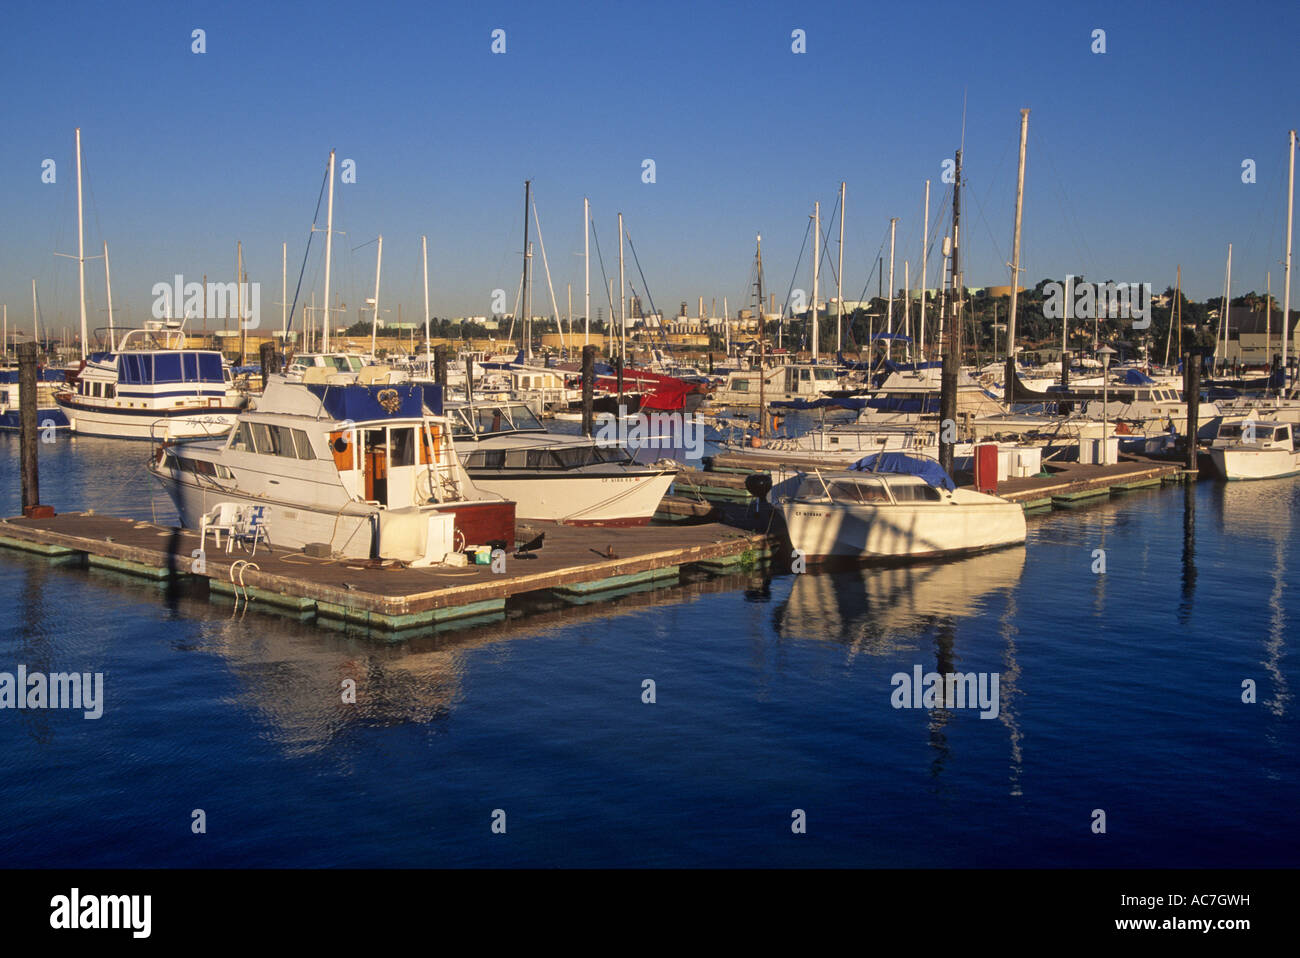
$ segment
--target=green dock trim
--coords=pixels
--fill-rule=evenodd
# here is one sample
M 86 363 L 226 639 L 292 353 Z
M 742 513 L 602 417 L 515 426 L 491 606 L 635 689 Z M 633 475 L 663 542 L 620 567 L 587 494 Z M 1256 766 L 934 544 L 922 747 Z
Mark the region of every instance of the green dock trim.
M 1162 486 L 1163 482 L 1162 477 L 1154 477 L 1132 482 L 1121 483 L 1111 487 L 1111 492 L 1128 492 Z
M 306 597 L 274 592 L 253 587 L 243 587 L 237 586 L 228 581 L 216 578 L 209 580 L 209 588 L 212 594 L 235 597 L 254 603 L 264 603 L 302 613 L 314 613 L 317 605 L 316 601 Z
M 155 580 L 173 578 L 173 571 L 165 567 L 159 567 L 127 559 L 93 554 L 87 556 L 88 565 L 92 568 L 98 568 L 107 570 Z
M 614 576 L 594 581 L 570 583 L 562 586 L 553 587 L 551 591 L 564 595 L 585 596 L 614 589 L 619 589 L 646 583 L 679 579 L 680 566 L 668 566 L 661 568 L 648 570 L 641 572 Z
M 1099 486 L 1094 488 L 1067 493 L 1053 495 L 1051 498 L 1054 505 L 1067 507 L 1103 497 L 1110 496 L 1111 486 Z
M 1022 506 L 1024 511 L 1034 511 L 1042 509 L 1050 509 L 1053 505 L 1053 500 L 1049 497 L 1022 501 Z
M 0 547 L 8 548 L 50 557 L 65 557 L 79 554 L 78 550 L 62 546 L 42 543 L 0 536 Z

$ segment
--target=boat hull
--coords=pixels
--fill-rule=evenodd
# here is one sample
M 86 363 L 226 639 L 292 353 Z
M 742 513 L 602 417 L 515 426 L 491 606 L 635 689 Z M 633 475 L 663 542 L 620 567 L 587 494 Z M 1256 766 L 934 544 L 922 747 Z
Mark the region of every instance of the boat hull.
M 516 502 L 516 513 L 519 518 L 582 526 L 634 526 L 648 524 L 675 477 L 675 473 L 649 473 L 629 475 L 504 476 L 499 473 L 471 470 L 467 471 L 474 486 L 481 490 Z
M 1217 475 L 1229 481 L 1247 481 L 1289 477 L 1300 475 L 1300 452 L 1283 449 L 1261 449 L 1257 450 L 1229 448 L 1212 448 L 1208 453 Z
M 970 554 L 1023 543 L 1027 535 L 1023 510 L 1018 504 L 995 500 L 987 503 L 964 503 L 955 508 L 947 502 L 910 504 L 868 505 L 819 504 L 794 502 L 781 505 L 791 546 L 811 562 L 824 562 L 839 559 L 878 560 L 921 559 Z
M 60 397 L 56 400 L 72 431 L 84 435 L 136 440 L 172 441 L 215 438 L 225 435 L 235 423 L 240 410 L 233 407 L 199 407 L 168 409 L 118 409 L 96 406 Z

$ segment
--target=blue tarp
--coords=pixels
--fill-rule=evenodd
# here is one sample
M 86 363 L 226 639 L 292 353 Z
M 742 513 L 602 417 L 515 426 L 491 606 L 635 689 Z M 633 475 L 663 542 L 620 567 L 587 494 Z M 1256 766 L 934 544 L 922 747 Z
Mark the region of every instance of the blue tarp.
M 1138 386 L 1149 386 L 1156 385 L 1155 380 L 1140 371 L 1136 369 L 1129 369 L 1126 373 L 1124 380 L 1125 385 Z
M 943 488 L 954 492 L 956 488 L 954 481 L 936 460 L 898 452 L 874 453 L 848 466 L 850 470 L 866 472 L 888 473 L 918 476 L 931 486 Z
M 384 385 L 367 385 L 353 384 L 335 385 L 310 383 L 305 386 L 319 398 L 330 416 L 337 420 L 349 420 L 363 422 L 396 418 L 423 418 L 424 397 L 420 386 L 412 384 Z

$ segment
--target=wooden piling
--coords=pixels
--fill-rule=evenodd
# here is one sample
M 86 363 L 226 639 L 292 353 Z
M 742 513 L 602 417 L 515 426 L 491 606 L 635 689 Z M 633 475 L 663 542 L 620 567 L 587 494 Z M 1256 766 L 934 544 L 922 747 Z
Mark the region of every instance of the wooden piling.
M 38 445 L 37 345 L 34 341 L 17 344 L 19 370 L 20 430 L 22 506 L 24 516 L 32 516 L 40 510 L 38 455 Z
M 443 345 L 434 346 L 433 352 L 434 358 L 434 380 L 436 384 L 443 387 L 445 392 L 447 380 L 447 347 Z
M 944 470 L 951 474 L 953 470 L 956 439 L 955 433 L 959 359 L 956 348 L 957 337 L 949 335 L 942 359 L 940 409 L 940 427 L 939 460 Z
M 276 348 L 274 342 L 262 342 L 259 347 L 260 361 L 262 373 L 263 389 L 267 384 L 269 375 L 280 371 L 276 358 Z
M 467 402 L 473 400 L 473 366 L 474 364 L 472 356 L 467 355 L 465 359 L 466 367 L 466 379 L 465 392 Z
M 1188 386 L 1185 396 L 1187 408 L 1187 469 L 1194 473 L 1198 468 L 1197 434 L 1199 427 L 1200 377 L 1200 355 L 1194 352 L 1190 352 L 1184 357 L 1185 369 L 1187 373 Z
M 614 364 L 616 372 L 618 403 L 620 407 L 622 406 L 624 389 L 623 360 L 621 356 L 614 357 Z
M 595 345 L 585 345 L 582 349 L 581 387 L 582 391 L 582 433 L 586 436 L 592 435 L 594 426 L 593 404 L 594 384 L 594 370 L 596 350 Z

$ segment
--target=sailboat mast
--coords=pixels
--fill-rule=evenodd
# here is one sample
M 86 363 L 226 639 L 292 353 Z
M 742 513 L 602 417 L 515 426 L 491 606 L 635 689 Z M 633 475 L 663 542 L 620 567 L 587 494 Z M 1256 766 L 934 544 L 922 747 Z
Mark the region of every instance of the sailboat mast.
M 33 277 L 32 283 L 33 319 L 33 336 L 39 347 L 41 341 L 39 331 L 39 318 L 37 298 L 36 281 Z
M 1291 325 L 1289 316 L 1290 296 L 1293 215 L 1296 141 L 1296 130 L 1290 130 L 1289 135 L 1288 157 L 1289 164 L 1286 246 L 1284 266 L 1284 295 L 1282 321 L 1282 351 L 1281 355 L 1282 377 L 1282 387 L 1285 391 L 1287 384 L 1287 359 Z
M 924 362 L 925 309 L 927 296 L 928 264 L 928 228 L 929 212 L 930 180 L 926 179 L 923 221 L 923 240 L 921 264 L 921 276 L 920 289 L 921 295 L 919 315 L 919 330 L 918 357 L 919 361 Z
M 281 301 L 282 309 L 282 334 L 281 349 L 287 349 L 287 242 L 282 244 L 282 297 Z
M 891 218 L 890 223 L 890 253 L 889 285 L 887 303 L 887 317 L 886 332 L 892 336 L 892 319 L 895 283 L 894 271 L 895 263 L 895 239 L 897 218 Z M 887 357 L 892 359 L 892 338 L 886 340 Z
M 331 149 L 329 157 L 328 174 L 329 186 L 327 214 L 324 295 L 324 316 L 322 324 L 322 352 L 329 352 L 329 314 L 330 304 L 329 300 L 332 245 L 332 230 L 334 191 L 335 152 Z
M 525 187 L 524 232 L 523 243 L 523 271 L 521 296 L 523 303 L 523 316 L 521 326 L 521 330 L 524 341 L 525 358 L 532 360 L 532 348 L 530 324 L 531 320 L 531 285 L 529 281 L 529 258 L 530 252 L 529 237 L 530 193 L 531 180 L 525 180 Z
M 428 288 L 427 243 L 427 236 L 422 236 L 422 254 L 423 270 L 425 333 L 425 357 L 427 362 L 430 349 L 430 314 Z
M 812 311 L 812 363 L 817 364 L 819 356 L 818 289 L 820 254 L 820 205 L 819 201 L 815 203 L 814 216 L 814 233 Z
M 842 352 L 842 333 L 843 299 L 842 295 L 844 224 L 844 216 L 846 192 L 846 183 L 842 180 L 840 195 L 840 227 L 837 274 L 837 323 L 836 342 L 837 358 Z M 759 314 L 761 319 L 761 296 Z
M 620 358 L 622 362 L 626 364 L 626 292 L 624 270 L 624 245 L 623 216 L 621 211 L 618 215 L 618 227 L 620 240 L 619 253 L 620 328 L 619 332 Z
M 590 332 L 590 270 L 589 251 L 590 229 L 589 198 L 584 197 L 584 346 L 589 344 Z
M 765 438 L 766 428 L 765 378 L 765 324 L 763 320 L 762 307 L 763 298 L 762 281 L 761 234 L 756 234 L 756 272 L 757 312 L 759 324 L 759 439 Z M 730 349 L 729 334 L 729 321 L 726 315 L 726 300 L 724 296 L 724 326 L 728 334 L 728 354 Z
M 373 303 L 371 353 L 372 360 L 376 354 L 376 345 L 377 329 L 380 307 L 379 300 L 380 280 L 382 265 L 382 250 L 383 242 L 381 233 L 378 237 L 377 262 L 375 288 Z
M 1011 273 L 1010 307 L 1007 319 L 1006 354 L 1006 367 L 1004 377 L 1004 398 L 1009 399 L 1014 396 L 1016 327 L 1020 265 L 1021 234 L 1028 121 L 1029 109 L 1021 109 L 1019 152 Z
M 83 212 L 81 142 L 80 129 L 76 127 L 76 154 L 78 210 L 78 254 L 80 309 L 81 355 L 83 360 L 88 357 L 88 336 L 85 295 L 84 217 Z
M 108 309 L 108 320 L 110 339 L 110 350 L 115 352 L 115 339 L 112 307 L 111 284 L 111 275 L 108 249 L 106 241 L 103 242 L 106 277 L 106 290 Z

